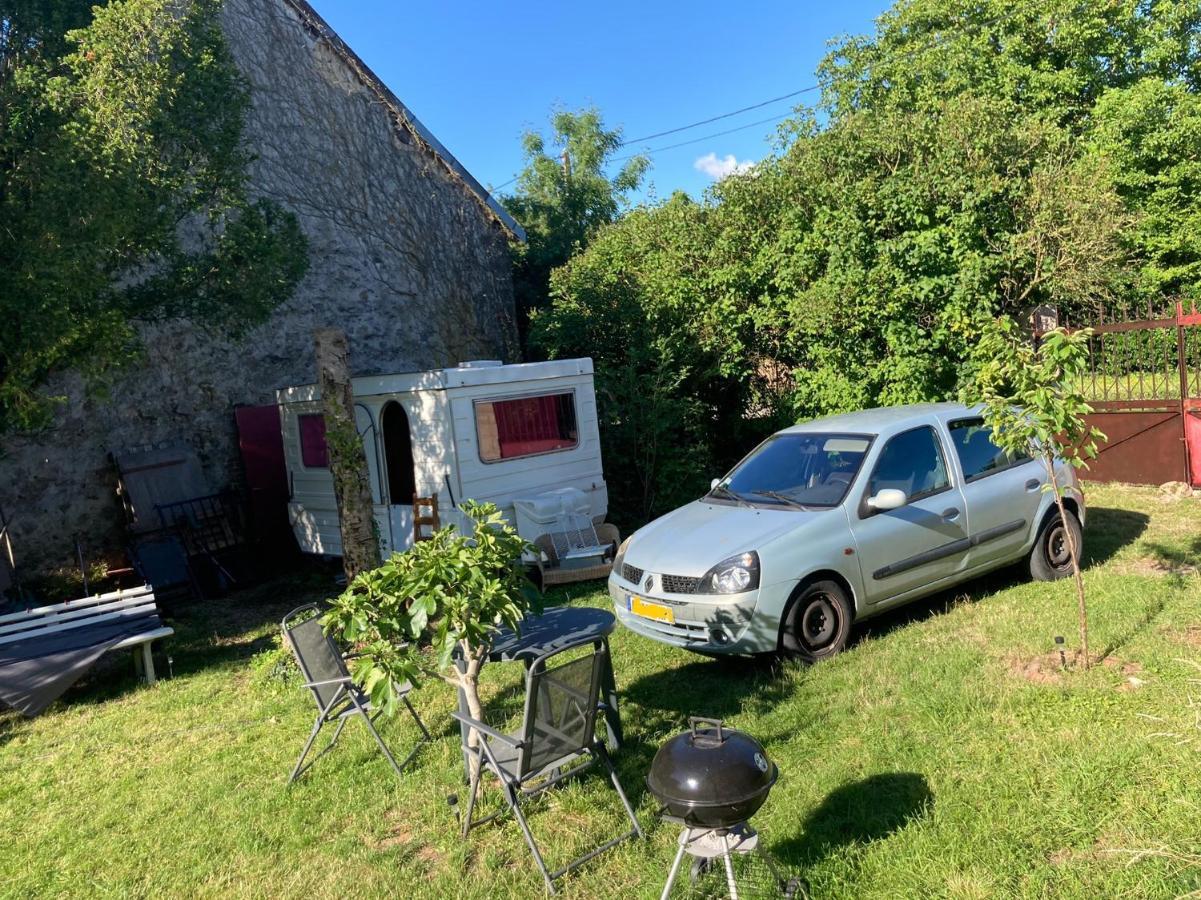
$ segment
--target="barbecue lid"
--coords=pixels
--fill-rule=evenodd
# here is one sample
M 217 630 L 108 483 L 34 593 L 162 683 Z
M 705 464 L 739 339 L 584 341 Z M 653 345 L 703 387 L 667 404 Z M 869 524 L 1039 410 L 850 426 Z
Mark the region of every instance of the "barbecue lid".
M 690 730 L 672 738 L 657 751 L 647 778 L 648 789 L 662 801 L 693 806 L 717 806 L 739 802 L 767 791 L 777 781 L 778 768 L 768 759 L 763 747 L 756 739 L 743 732 L 725 727 L 720 720 L 689 717 Z

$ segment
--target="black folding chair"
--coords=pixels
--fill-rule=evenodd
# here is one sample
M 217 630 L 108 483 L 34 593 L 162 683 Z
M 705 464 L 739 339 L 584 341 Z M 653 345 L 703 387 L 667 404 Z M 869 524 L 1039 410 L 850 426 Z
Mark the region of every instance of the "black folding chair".
M 500 782 L 508 808 L 514 813 L 550 893 L 554 893 L 554 880 L 608 849 L 629 838 L 642 836 L 642 831 L 603 743 L 597 739 L 595 726 L 603 670 L 608 661 L 604 640 L 587 640 L 550 651 L 537 658 L 529 667 L 523 721 L 519 731 L 506 735 L 458 711 L 451 714 L 478 734 L 478 747 L 469 751 L 480 762 L 472 779 L 465 818 L 461 822 L 461 836 L 466 837 L 471 828 L 493 820 L 505 813 L 505 808 L 476 820 L 473 816 L 484 769 L 493 772 Z M 631 830 L 604 843 L 553 872 L 547 868 L 520 806 L 521 798 L 534 796 L 559 782 L 591 768 L 598 761 L 606 768 L 612 783 L 633 826 Z M 591 652 L 553 667 L 548 664 L 553 658 L 591 645 Z
M 381 712 L 372 708 L 370 700 L 353 682 L 343 656 L 332 638 L 324 633 L 317 604 L 307 604 L 288 613 L 281 622 L 282 631 L 307 682 L 303 685 L 311 691 L 318 710 L 312 731 L 289 779 L 289 784 L 334 746 L 350 717 L 360 716 L 397 774 L 412 760 L 420 746 L 420 741 L 399 765 L 375 728 L 375 720 Z M 304 766 L 304 761 L 322 727 L 336 721 L 337 727 L 329 744 Z M 406 683 L 399 688 L 401 699 L 423 734 L 423 740 L 430 741 L 431 736 L 407 696 L 412 686 Z

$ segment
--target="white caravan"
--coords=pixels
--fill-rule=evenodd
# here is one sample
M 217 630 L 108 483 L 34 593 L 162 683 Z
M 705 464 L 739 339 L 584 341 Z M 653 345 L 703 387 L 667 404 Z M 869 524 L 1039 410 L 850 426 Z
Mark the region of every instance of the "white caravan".
M 456 507 L 465 499 L 494 502 L 530 541 L 574 528 L 577 535 L 555 563 L 567 563 L 570 554 L 591 565 L 605 555 L 593 527 L 603 522 L 607 511 L 607 492 L 602 470 L 591 358 L 506 365 L 496 361 L 476 361 L 427 372 L 360 377 L 352 380 L 357 425 L 366 453 L 375 515 L 384 552 L 404 550 L 413 544 L 413 497 L 437 496 L 441 524 L 461 524 L 462 518 Z M 290 492 L 289 519 L 302 551 L 339 557 L 342 548 L 333 481 L 329 470 L 319 388 L 314 384 L 277 391 Z

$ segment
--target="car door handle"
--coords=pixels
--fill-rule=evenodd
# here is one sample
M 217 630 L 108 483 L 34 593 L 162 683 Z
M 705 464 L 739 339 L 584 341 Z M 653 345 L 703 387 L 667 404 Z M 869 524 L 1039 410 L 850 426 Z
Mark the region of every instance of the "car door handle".
M 952 507 L 942 511 L 942 518 L 947 521 L 954 521 L 960 517 L 960 509 Z
M 1028 479 L 1025 484 L 1025 490 L 1028 492 L 1032 492 L 1039 489 L 1042 483 L 1037 479 Z

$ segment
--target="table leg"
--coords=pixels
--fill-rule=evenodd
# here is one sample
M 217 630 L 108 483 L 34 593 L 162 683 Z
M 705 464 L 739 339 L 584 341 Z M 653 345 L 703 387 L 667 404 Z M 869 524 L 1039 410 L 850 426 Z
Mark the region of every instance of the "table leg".
M 609 749 L 613 751 L 619 749 L 624 739 L 619 710 L 619 703 L 608 640 L 607 637 L 604 641 L 605 653 L 605 661 L 602 670 L 602 688 L 603 696 L 606 707 L 604 712 Z

